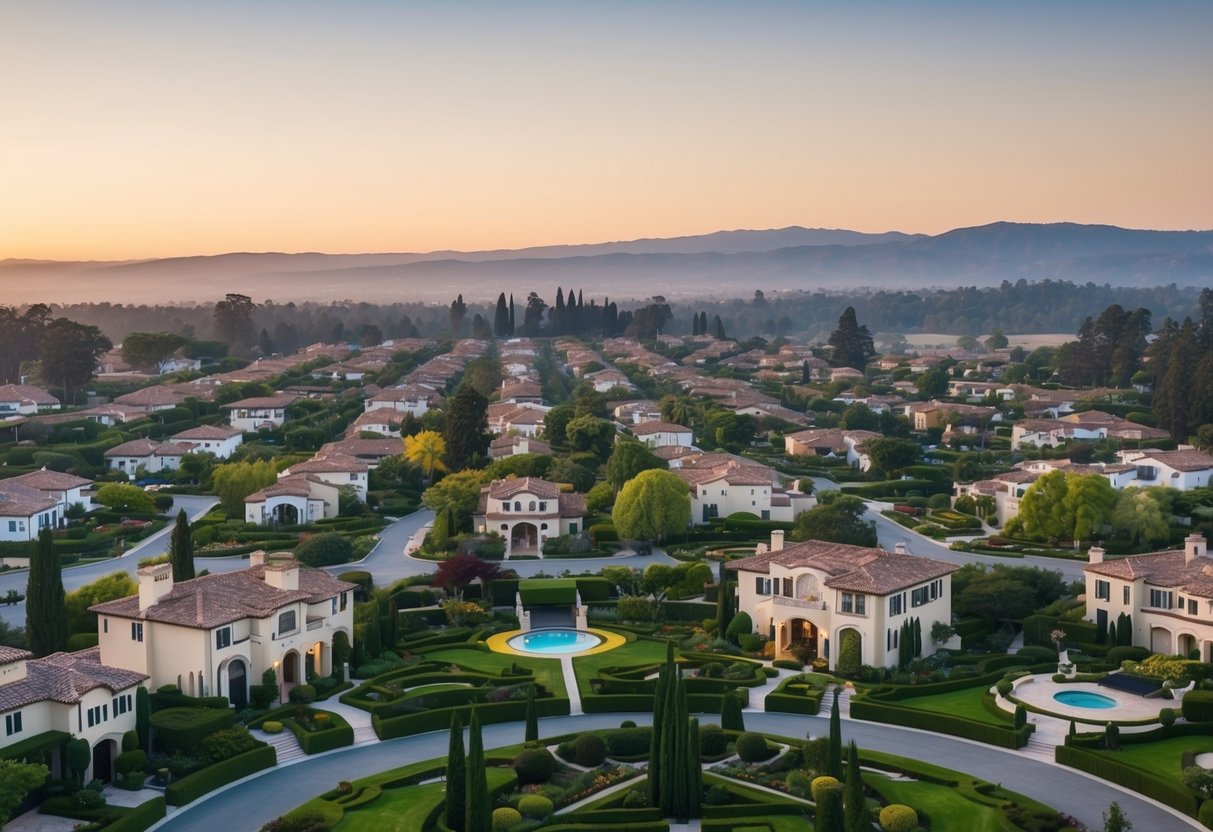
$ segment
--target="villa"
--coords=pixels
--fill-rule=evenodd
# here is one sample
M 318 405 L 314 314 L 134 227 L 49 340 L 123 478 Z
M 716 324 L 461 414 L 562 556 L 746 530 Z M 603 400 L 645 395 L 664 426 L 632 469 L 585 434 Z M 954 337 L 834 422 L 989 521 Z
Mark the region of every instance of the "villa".
M 505 539 L 506 547 L 505 556 L 541 553 L 543 544 L 548 538 L 578 533 L 584 529 L 585 495 L 561 491 L 557 484 L 533 477 L 525 478 L 497 480 L 481 488 L 479 504 L 473 518 L 476 530 L 482 533 L 495 532 Z
M 673 446 L 692 447 L 694 439 L 694 434 L 691 428 L 678 424 L 661 421 L 646 421 L 631 426 L 631 431 L 639 441 L 651 447 L 666 447 Z
M 230 426 L 243 432 L 256 432 L 260 430 L 271 430 L 282 427 L 288 419 L 287 408 L 297 400 L 297 396 L 288 394 L 274 396 L 249 398 L 222 405 L 221 409 L 229 411 Z
M 1205 662 L 1213 660 L 1213 558 L 1209 558 L 1205 537 L 1193 533 L 1185 539 L 1183 548 L 1127 557 L 1106 561 L 1102 547 L 1092 547 L 1088 553 L 1089 561 L 1085 568 L 1087 620 L 1094 622 L 1102 633 L 1123 614 L 1129 615 L 1132 625 L 1132 643 L 1161 653 L 1194 656 Z
M 749 614 L 756 631 L 776 640 L 776 658 L 790 656 L 793 646 L 805 647 L 810 655 L 827 659 L 834 670 L 839 652 L 830 645 L 839 645 L 848 631 L 860 640 L 860 663 L 883 667 L 897 664 L 900 627 L 911 618 L 918 618 L 926 649 L 930 647 L 929 633 L 935 622 L 951 623 L 951 573 L 959 568 L 954 564 L 906 553 L 820 541 L 810 541 L 785 547 L 783 531 L 773 531 L 769 550 L 725 564 L 737 574 L 737 609 Z
M 0 481 L 0 541 L 28 541 L 36 539 L 42 528 L 58 529 L 70 505 L 79 504 L 86 510 L 92 509 L 91 496 L 84 491 L 94 485 L 91 480 L 45 468 Z
M 0 386 L 0 417 L 16 415 L 31 415 L 46 411 L 59 410 L 61 401 L 42 389 L 34 386 L 18 384 L 5 384 Z
M 801 456 L 829 456 L 845 459 L 850 465 L 858 467 L 862 471 L 867 471 L 871 465 L 871 460 L 862 449 L 867 440 L 880 438 L 881 434 L 864 430 L 811 429 L 796 432 L 784 436 L 785 454 L 790 457 Z
M 308 667 L 321 676 L 332 673 L 332 639 L 339 631 L 352 640 L 354 584 L 337 580 L 325 571 L 303 567 L 291 557 L 270 559 L 263 551 L 250 556 L 251 566 L 240 571 L 212 574 L 175 584 L 171 564 L 163 563 L 138 569 L 139 594 L 89 607 L 98 617 L 99 661 L 107 667 L 125 668 L 149 680 L 152 689 L 172 683 L 189 696 L 226 696 L 237 710 L 247 706 L 249 684 L 258 684 L 265 669 L 277 669 L 281 697 L 305 680 Z

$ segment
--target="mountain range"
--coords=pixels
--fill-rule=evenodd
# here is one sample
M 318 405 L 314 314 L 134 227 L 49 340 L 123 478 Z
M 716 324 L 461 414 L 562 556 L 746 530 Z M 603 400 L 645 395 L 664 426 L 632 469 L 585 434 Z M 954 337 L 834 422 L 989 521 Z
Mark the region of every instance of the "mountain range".
M 1004 280 L 1064 280 L 1126 286 L 1213 285 L 1213 231 L 1160 231 L 1068 223 L 1034 224 L 999 222 L 930 235 L 801 228 L 723 231 L 704 235 L 491 251 L 329 255 L 321 253 L 243 253 L 128 261 L 0 260 L 0 295 L 5 303 L 108 301 L 115 303 L 213 302 L 228 292 L 240 292 L 260 301 L 350 300 L 447 302 L 459 292 L 468 300 L 492 300 L 501 290 L 523 297 L 532 290 L 551 301 L 557 285 L 579 289 L 594 297 L 639 298 L 660 294 L 668 298 L 749 296 L 756 288 L 767 292 L 859 289 L 888 290 L 997 285 Z

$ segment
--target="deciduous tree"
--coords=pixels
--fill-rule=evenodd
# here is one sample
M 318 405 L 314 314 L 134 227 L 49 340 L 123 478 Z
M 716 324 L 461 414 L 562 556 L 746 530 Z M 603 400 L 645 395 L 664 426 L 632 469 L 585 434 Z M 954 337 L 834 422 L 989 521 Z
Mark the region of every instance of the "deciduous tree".
M 642 472 L 627 483 L 620 492 L 611 515 L 621 538 L 637 540 L 662 540 L 665 536 L 682 531 L 690 524 L 691 516 L 687 484 L 676 475 L 668 471 L 654 469 Z
M 142 514 L 152 514 L 156 513 L 155 503 L 151 496 L 138 486 L 118 483 L 108 483 L 98 488 L 95 497 L 96 501 L 102 505 L 114 511 Z
M 858 323 L 854 307 L 848 306 L 839 318 L 837 327 L 831 334 L 828 340 L 833 363 L 837 366 L 845 366 L 863 370 L 869 360 L 877 355 L 871 335 L 867 327 Z
M 422 431 L 416 434 L 404 437 L 405 457 L 420 468 L 424 477 L 428 481 L 435 471 L 446 471 L 447 467 L 443 460 L 446 453 L 446 444 L 442 435 L 436 431 Z
M 112 344 L 97 327 L 81 324 L 65 318 L 57 318 L 47 324 L 42 334 L 39 373 L 45 383 L 61 385 L 64 395 L 64 404 L 73 404 L 76 391 L 93 377 L 100 356 L 112 348 Z
M 133 332 L 125 336 L 122 341 L 121 350 L 123 361 L 133 367 L 158 374 L 163 372 L 165 363 L 173 356 L 176 351 L 188 343 L 187 339 L 178 334 L 166 332 Z
M 38 763 L 31 763 L 14 760 L 0 760 L 0 827 L 7 823 L 13 810 L 19 806 L 29 793 L 44 783 L 49 778 L 49 770 L 45 765 Z

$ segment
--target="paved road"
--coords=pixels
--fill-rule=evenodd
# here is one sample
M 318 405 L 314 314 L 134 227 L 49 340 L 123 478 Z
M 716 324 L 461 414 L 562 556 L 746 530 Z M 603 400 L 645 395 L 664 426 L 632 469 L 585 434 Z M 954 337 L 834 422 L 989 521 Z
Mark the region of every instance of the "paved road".
M 64 588 L 69 592 L 112 572 L 123 571 L 133 575 L 140 560 L 159 556 L 168 552 L 173 525 L 171 521 L 165 528 L 130 549 L 120 557 L 78 566 L 71 566 L 62 570 Z M 185 509 L 191 520 L 203 516 L 218 500 L 213 496 L 174 495 L 174 505 L 170 516 L 175 517 L 178 510 Z M 14 570 L 0 573 L 0 597 L 10 589 L 16 589 L 24 595 L 28 582 L 28 570 Z M 15 605 L 0 607 L 0 618 L 15 626 L 25 626 L 25 603 Z M 239 559 L 228 558 L 216 559 L 198 558 L 198 569 L 207 568 L 213 571 L 228 571 L 239 567 Z
M 843 724 L 844 739 L 854 738 L 862 748 L 899 754 L 965 772 L 1023 794 L 1072 815 L 1092 829 L 1102 828 L 1102 812 L 1115 799 L 1138 830 L 1154 832 L 1199 828 L 1195 822 L 1141 798 L 1074 771 L 1003 750 L 930 733 L 878 724 L 846 720 Z M 448 733 L 441 731 L 338 751 L 267 772 L 186 807 L 152 828 L 166 832 L 212 832 L 221 819 L 239 819 L 240 830 L 253 830 L 316 795 L 332 789 L 339 780 L 352 780 L 413 762 L 446 756 Z M 792 737 L 817 736 L 828 732 L 828 719 L 780 714 L 746 713 L 746 728 Z M 603 714 L 541 719 L 543 735 L 617 726 L 623 718 L 644 722 L 643 714 Z M 487 749 L 522 742 L 522 723 L 485 726 L 484 735 Z

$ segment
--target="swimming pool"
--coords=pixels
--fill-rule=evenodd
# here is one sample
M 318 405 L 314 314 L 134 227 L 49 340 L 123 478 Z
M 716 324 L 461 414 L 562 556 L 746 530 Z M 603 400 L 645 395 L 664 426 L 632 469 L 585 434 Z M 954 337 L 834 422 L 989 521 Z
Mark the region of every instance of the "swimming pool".
M 602 638 L 592 633 L 564 628 L 531 631 L 508 639 L 508 646 L 518 651 L 543 655 L 556 655 L 576 653 L 591 649 L 602 643 Z
M 1100 694 L 1087 691 L 1076 690 L 1072 691 L 1064 691 L 1054 694 L 1053 699 L 1059 703 L 1073 707 L 1091 709 L 1108 709 L 1116 706 L 1116 700 Z

